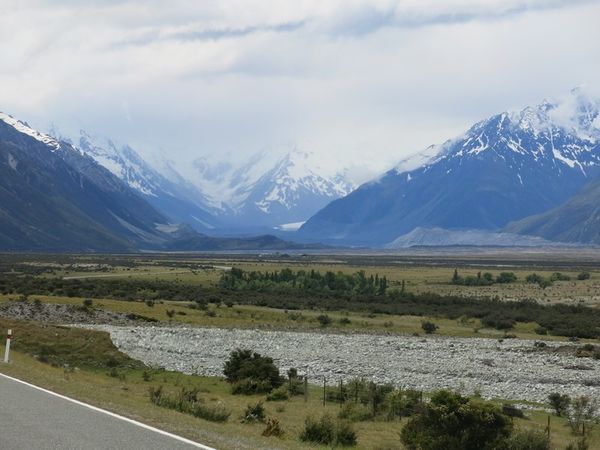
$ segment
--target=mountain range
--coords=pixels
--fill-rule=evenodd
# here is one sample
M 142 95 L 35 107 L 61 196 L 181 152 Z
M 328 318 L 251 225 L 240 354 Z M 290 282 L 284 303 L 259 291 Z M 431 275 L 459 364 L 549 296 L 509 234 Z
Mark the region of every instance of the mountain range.
M 173 204 L 187 206 L 186 215 L 202 208 L 192 195 L 150 169 L 130 148 L 117 149 L 113 145 L 102 148 L 92 144 L 87 135 L 82 135 L 79 148 L 68 141 L 59 139 L 33 129 L 29 125 L 6 114 L 0 114 L 0 249 L 14 251 L 98 251 L 105 252 L 151 250 L 183 251 L 232 249 L 301 248 L 306 246 L 291 243 L 272 236 L 261 236 L 239 239 L 209 237 L 196 231 L 186 224 L 175 223 L 171 220 L 175 215 Z M 120 171 L 125 161 L 132 170 Z M 158 211 L 162 203 L 166 203 L 165 212 Z
M 476 123 L 463 134 L 398 161 L 397 165 L 378 177 L 357 187 L 345 166 L 325 162 L 319 155 L 297 149 L 287 153 L 260 152 L 245 159 L 221 157 L 197 157 L 184 165 L 161 158 L 150 164 L 133 147 L 81 131 L 77 136 L 65 137 L 56 132 L 47 135 L 8 115 L 0 112 L 0 250 L 105 251 L 164 250 L 180 251 L 319 247 L 321 242 L 338 245 L 402 248 L 417 245 L 508 245 L 541 246 L 568 243 L 600 244 L 600 102 L 577 88 L 561 101 L 548 101 L 514 112 L 503 112 Z
M 437 228 L 451 230 L 501 230 L 512 222 L 524 219 L 520 224 L 512 224 L 506 229 L 519 233 L 537 235 L 551 239 L 579 240 L 585 235 L 576 231 L 560 232 L 543 228 L 548 216 L 526 217 L 546 213 L 568 201 L 598 176 L 600 169 L 600 135 L 599 102 L 590 98 L 579 90 L 574 90 L 570 97 L 560 102 L 545 101 L 535 107 L 528 107 L 520 111 L 497 114 L 474 125 L 465 133 L 438 146 L 430 147 L 418 157 L 416 167 L 409 159 L 374 180 L 364 184 L 347 196 L 332 202 L 308 220 L 299 230 L 302 235 L 332 242 L 369 245 L 385 245 L 418 228 Z M 551 213 L 557 217 L 568 215 L 569 203 Z

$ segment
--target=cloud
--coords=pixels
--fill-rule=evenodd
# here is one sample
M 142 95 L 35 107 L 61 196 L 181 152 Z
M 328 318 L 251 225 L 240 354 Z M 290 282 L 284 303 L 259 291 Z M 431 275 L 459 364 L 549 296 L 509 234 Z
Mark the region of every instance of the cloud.
M 292 2 L 258 0 L 90 1 L 21 1 L 14 5 L 0 4 L 0 109 L 42 127 L 54 122 L 65 132 L 77 132 L 81 128 L 131 144 L 143 153 L 164 149 L 170 158 L 188 161 L 201 155 L 247 155 L 263 149 L 275 151 L 297 147 L 353 164 L 369 155 L 368 162 L 379 171 L 408 155 L 463 131 L 474 122 L 493 113 L 537 103 L 543 98 L 562 95 L 575 85 L 600 80 L 600 32 L 596 23 L 600 13 L 600 1 L 520 0 L 299 0 Z

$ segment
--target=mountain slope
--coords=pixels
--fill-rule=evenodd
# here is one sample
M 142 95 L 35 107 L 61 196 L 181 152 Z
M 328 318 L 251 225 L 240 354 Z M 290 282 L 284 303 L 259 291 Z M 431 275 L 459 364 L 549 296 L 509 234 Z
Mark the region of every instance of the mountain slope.
M 497 230 L 512 221 L 556 207 L 578 191 L 591 178 L 600 171 L 600 147 L 597 140 L 599 103 L 590 99 L 576 90 L 569 99 L 560 103 L 545 102 L 534 108 L 526 108 L 518 113 L 502 113 L 476 124 L 463 135 L 446 142 L 437 148 L 437 156 L 429 157 L 431 149 L 426 154 L 424 166 L 406 170 L 404 166 L 391 170 L 375 181 L 366 184 L 342 199 L 334 201 L 311 218 L 300 230 L 304 236 L 362 244 L 384 244 L 416 228 L 473 229 Z
M 559 207 L 538 215 L 531 216 L 510 224 L 506 228 L 506 232 L 539 236 L 554 241 L 583 243 L 590 244 L 600 244 L 600 179 L 596 179 L 589 184 Z
M 94 138 L 81 130 L 77 147 L 142 195 L 144 199 L 167 217 L 172 223 L 189 223 L 196 229 L 204 232 L 212 230 L 219 225 L 218 221 L 211 212 L 211 208 L 207 204 L 207 199 L 194 186 L 187 182 L 177 173 L 171 169 L 167 178 L 151 166 L 134 150 L 128 146 L 119 147 L 110 140 Z
M 0 113 L 0 190 L 2 197 L 0 208 L 0 248 L 14 250 L 61 250 L 116 251 L 130 250 L 137 246 L 152 245 L 164 242 L 165 236 L 156 229 L 156 224 L 166 223 L 166 218 L 155 210 L 113 175 L 67 143 L 59 141 L 32 129 L 27 124 Z

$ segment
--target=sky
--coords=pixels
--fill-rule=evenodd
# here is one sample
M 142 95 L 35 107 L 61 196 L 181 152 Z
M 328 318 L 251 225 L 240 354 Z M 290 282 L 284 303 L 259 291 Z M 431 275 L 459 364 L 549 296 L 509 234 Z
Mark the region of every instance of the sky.
M 567 94 L 571 88 L 581 85 L 600 93 L 600 0 L 168 0 L 87 0 L 0 0 L 0 109 L 46 131 L 52 124 L 65 135 L 76 136 L 79 129 L 130 144 L 143 155 L 164 157 L 185 164 L 201 156 L 240 160 L 260 151 L 279 153 L 295 148 L 313 153 L 329 165 L 351 165 L 358 181 L 363 181 L 412 154 L 463 132 L 476 121 L 505 110 L 512 110 Z

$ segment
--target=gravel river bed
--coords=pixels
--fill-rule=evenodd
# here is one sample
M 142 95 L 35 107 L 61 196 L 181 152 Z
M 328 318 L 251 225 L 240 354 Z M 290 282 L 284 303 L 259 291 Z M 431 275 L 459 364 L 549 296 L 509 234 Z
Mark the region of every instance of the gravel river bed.
M 484 397 L 537 402 L 545 402 L 551 392 L 562 392 L 573 396 L 588 395 L 598 399 L 600 392 L 600 360 L 581 358 L 561 352 L 534 350 L 534 342 L 515 339 L 498 340 L 479 338 L 458 338 L 438 336 L 421 336 L 358 334 L 336 334 L 187 327 L 132 327 L 101 325 L 92 327 L 108 331 L 114 343 L 121 351 L 151 366 L 188 373 L 216 376 L 222 375 L 223 365 L 232 349 L 247 348 L 273 358 L 283 373 L 290 367 L 295 367 L 313 383 L 322 383 L 325 376 L 329 385 L 361 376 L 379 383 L 391 383 L 397 386 L 428 391 L 443 388 L 451 388 L 465 393 L 480 392 Z M 546 341 L 548 348 L 570 345 Z

